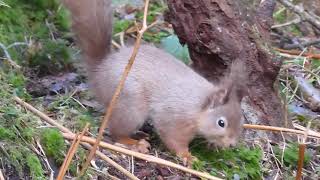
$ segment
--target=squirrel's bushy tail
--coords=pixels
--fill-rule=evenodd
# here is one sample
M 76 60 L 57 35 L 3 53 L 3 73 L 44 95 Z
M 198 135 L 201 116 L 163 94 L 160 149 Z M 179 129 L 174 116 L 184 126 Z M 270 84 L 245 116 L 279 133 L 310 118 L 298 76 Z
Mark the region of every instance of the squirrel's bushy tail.
M 99 63 L 109 53 L 111 48 L 112 30 L 112 26 L 113 12 L 111 4 L 112 0 L 63 0 L 63 3 L 68 10 L 70 11 L 72 20 L 72 28 L 77 38 L 77 42 L 81 49 L 88 65 L 95 65 Z

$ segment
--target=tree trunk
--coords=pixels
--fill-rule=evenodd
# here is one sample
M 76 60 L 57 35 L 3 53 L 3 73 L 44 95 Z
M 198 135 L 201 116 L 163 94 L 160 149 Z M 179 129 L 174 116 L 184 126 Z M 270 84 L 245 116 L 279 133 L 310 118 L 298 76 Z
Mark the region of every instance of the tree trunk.
M 187 44 L 190 52 L 190 56 L 193 62 L 192 67 L 207 79 L 213 82 L 218 80 L 228 68 L 232 61 L 241 61 L 245 62 L 249 76 L 249 97 L 245 99 L 243 107 L 244 112 L 247 122 L 255 124 L 259 124 L 290 127 L 292 124 L 284 119 L 284 107 L 278 94 L 278 90 L 274 85 L 280 69 L 281 62 L 272 52 L 268 42 L 270 36 L 271 26 L 273 22 L 272 15 L 275 5 L 275 0 L 265 0 L 260 3 L 256 9 L 254 6 L 256 1 L 250 0 L 232 1 L 234 0 L 167 0 L 169 9 L 165 16 L 166 20 L 171 23 L 182 44 Z

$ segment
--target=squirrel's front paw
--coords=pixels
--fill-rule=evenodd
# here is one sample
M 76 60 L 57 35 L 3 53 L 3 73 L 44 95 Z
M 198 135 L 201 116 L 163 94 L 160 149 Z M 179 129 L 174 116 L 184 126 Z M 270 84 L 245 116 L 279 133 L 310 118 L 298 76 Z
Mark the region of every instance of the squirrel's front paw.
M 122 139 L 118 141 L 115 145 L 129 149 L 137 152 L 146 154 L 149 153 L 149 150 L 151 146 L 148 141 L 147 141 L 144 139 L 139 140 L 135 140 L 128 138 L 122 138 Z
M 149 142 L 144 139 L 140 139 L 142 140 L 139 140 L 136 144 L 131 146 L 131 149 L 138 152 L 146 154 L 149 153 L 149 150 L 151 146 Z
M 183 162 L 183 165 L 188 167 L 191 168 L 193 163 L 194 162 L 198 160 L 195 156 L 191 156 L 193 155 L 189 152 L 184 152 L 182 153 L 178 153 L 177 156 L 181 158 Z

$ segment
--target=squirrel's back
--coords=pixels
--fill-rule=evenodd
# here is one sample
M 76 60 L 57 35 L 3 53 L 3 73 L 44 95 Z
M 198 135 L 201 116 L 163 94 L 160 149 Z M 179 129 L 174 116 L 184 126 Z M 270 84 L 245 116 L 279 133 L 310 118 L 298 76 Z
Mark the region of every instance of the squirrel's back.
M 97 65 L 110 53 L 112 36 L 112 26 L 113 12 L 112 7 L 111 0 L 63 0 L 63 3 L 71 13 L 72 23 L 72 28 L 77 38 L 77 42 L 81 49 L 85 59 L 88 65 Z
M 130 96 L 134 96 L 144 94 L 144 103 L 148 103 L 150 108 L 161 109 L 165 107 L 171 107 L 177 111 L 183 111 L 183 109 L 188 109 L 198 111 L 201 106 L 199 105 L 206 97 L 205 95 L 210 93 L 214 87 L 214 86 L 180 61 L 176 59 L 171 55 L 151 45 L 141 45 L 135 61 L 123 88 L 123 95 L 130 94 Z M 94 87 L 95 93 L 101 102 L 109 102 L 113 93 L 114 92 L 131 54 L 133 50 L 133 47 L 125 47 L 120 49 L 117 53 L 113 53 L 99 66 L 89 71 L 91 85 Z M 184 106 L 178 105 L 182 103 Z

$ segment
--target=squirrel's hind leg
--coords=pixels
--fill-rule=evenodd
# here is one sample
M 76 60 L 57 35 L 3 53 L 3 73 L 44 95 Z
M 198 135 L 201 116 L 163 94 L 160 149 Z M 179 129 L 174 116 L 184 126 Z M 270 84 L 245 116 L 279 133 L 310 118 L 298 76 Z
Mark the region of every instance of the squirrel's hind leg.
M 110 121 L 108 122 L 108 126 L 110 133 L 112 139 L 119 145 L 123 145 L 127 148 L 138 152 L 145 153 L 149 152 L 150 145 L 147 141 L 143 139 L 139 140 L 133 139 L 130 137 L 144 124 L 147 114 L 147 109 L 141 104 L 135 104 L 137 103 L 131 104 L 130 99 L 126 98 L 120 98 L 119 101 L 113 111 Z

